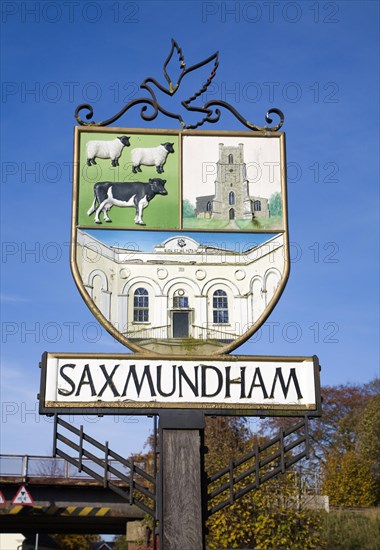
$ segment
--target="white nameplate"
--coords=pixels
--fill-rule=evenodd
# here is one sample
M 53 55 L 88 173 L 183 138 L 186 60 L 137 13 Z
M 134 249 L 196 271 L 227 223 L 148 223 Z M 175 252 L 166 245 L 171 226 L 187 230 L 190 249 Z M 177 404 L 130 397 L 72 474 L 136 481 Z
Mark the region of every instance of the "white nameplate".
M 43 367 L 43 379 L 40 397 L 42 412 L 59 407 L 84 408 L 122 408 L 133 409 L 184 408 L 258 410 L 289 411 L 293 410 L 316 411 L 320 409 L 319 380 L 319 365 L 316 357 L 249 357 L 235 356 L 191 358 L 151 358 L 139 355 L 51 354 L 44 354 Z

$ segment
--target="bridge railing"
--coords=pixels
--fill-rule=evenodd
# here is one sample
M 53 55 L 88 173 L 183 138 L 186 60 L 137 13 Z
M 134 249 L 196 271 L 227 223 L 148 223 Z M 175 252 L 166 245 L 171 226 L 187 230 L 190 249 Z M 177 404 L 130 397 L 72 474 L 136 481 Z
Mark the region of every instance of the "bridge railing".
M 64 459 L 57 457 L 36 456 L 24 455 L 0 455 L 0 477 L 6 477 L 39 478 L 43 477 L 52 478 L 79 479 L 94 479 L 84 471 L 78 472 L 77 468 Z M 109 464 L 115 468 L 121 468 L 122 466 L 119 461 L 110 459 Z M 94 468 L 90 460 L 83 459 L 83 464 L 86 465 L 86 462 Z M 109 471 L 109 479 L 118 478 Z M 99 475 L 104 471 L 99 465 Z

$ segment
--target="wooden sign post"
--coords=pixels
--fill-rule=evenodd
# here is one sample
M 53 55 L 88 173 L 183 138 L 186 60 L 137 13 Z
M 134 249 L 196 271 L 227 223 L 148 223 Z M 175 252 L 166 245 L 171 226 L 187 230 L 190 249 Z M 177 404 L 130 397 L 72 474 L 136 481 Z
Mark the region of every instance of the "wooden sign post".
M 203 444 L 204 416 L 202 412 L 186 413 L 161 413 L 159 434 L 161 449 L 161 492 L 160 503 L 162 512 L 160 519 L 161 546 L 162 550 L 195 549 L 203 549 L 205 544 L 204 537 L 204 508 L 203 457 L 202 448 Z

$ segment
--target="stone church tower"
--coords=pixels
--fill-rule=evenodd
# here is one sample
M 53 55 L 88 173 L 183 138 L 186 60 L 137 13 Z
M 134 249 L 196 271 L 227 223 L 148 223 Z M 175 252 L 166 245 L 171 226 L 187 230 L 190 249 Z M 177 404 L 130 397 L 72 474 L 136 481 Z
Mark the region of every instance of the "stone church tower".
M 209 195 L 196 197 L 196 205 L 195 212 L 197 217 L 205 219 L 242 220 L 252 220 L 255 218 L 270 218 L 270 213 L 267 198 L 255 196 L 249 196 L 249 183 L 247 177 L 246 164 L 244 161 L 244 145 L 240 144 L 237 146 L 225 146 L 222 142 L 219 145 L 219 159 L 216 164 L 217 170 L 217 177 L 215 181 L 215 195 Z
M 225 146 L 221 142 L 219 145 L 219 159 L 217 163 L 217 178 L 215 182 L 215 194 L 212 201 L 212 218 L 219 219 L 252 219 L 252 202 L 249 196 L 248 182 L 246 172 L 246 165 L 244 161 L 243 143 L 237 146 Z

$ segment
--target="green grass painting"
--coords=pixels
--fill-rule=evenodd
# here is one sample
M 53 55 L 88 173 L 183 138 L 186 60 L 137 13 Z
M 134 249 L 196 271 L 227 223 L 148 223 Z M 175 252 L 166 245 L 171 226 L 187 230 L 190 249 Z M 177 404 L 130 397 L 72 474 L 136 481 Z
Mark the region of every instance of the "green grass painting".
M 276 216 L 276 217 L 247 220 L 230 220 L 210 219 L 191 217 L 187 217 L 183 219 L 183 225 L 184 229 L 194 229 L 207 231 L 208 230 L 220 230 L 222 229 L 234 231 L 250 231 L 254 232 L 260 230 L 283 230 L 283 218 Z
M 280 230 L 284 229 L 283 226 L 283 218 L 279 216 L 274 216 L 269 218 L 256 218 L 252 220 L 236 220 L 236 223 L 241 230 L 249 231 L 262 230 Z
M 79 226 L 98 227 L 105 229 L 123 228 L 136 229 L 140 227 L 134 223 L 135 208 L 113 206 L 107 214 L 112 221 L 107 223 L 103 221 L 103 214 L 100 214 L 101 225 L 94 222 L 95 214 L 88 216 L 87 212 L 92 204 L 94 196 L 92 191 L 96 182 L 131 182 L 140 181 L 146 183 L 151 178 L 160 178 L 166 180 L 165 188 L 168 192 L 167 196 L 159 195 L 155 196 L 144 211 L 143 220 L 147 229 L 178 229 L 180 225 L 180 207 L 179 154 L 179 138 L 175 135 L 153 134 L 134 134 L 127 131 L 126 134 L 114 133 L 81 133 L 80 146 L 79 173 L 78 220 Z M 141 166 L 141 172 L 134 174 L 131 167 L 131 149 L 139 147 L 155 147 L 164 142 L 174 143 L 174 153 L 168 154 L 164 168 L 164 173 L 158 174 L 155 166 Z M 96 158 L 96 166 L 87 166 L 86 143 L 91 140 L 110 141 L 121 135 L 126 135 L 130 137 L 130 147 L 124 147 L 117 167 L 112 167 L 110 159 Z
M 229 220 L 208 219 L 204 219 L 192 217 L 188 217 L 183 219 L 183 227 L 186 229 L 213 230 L 225 229 L 229 224 Z

